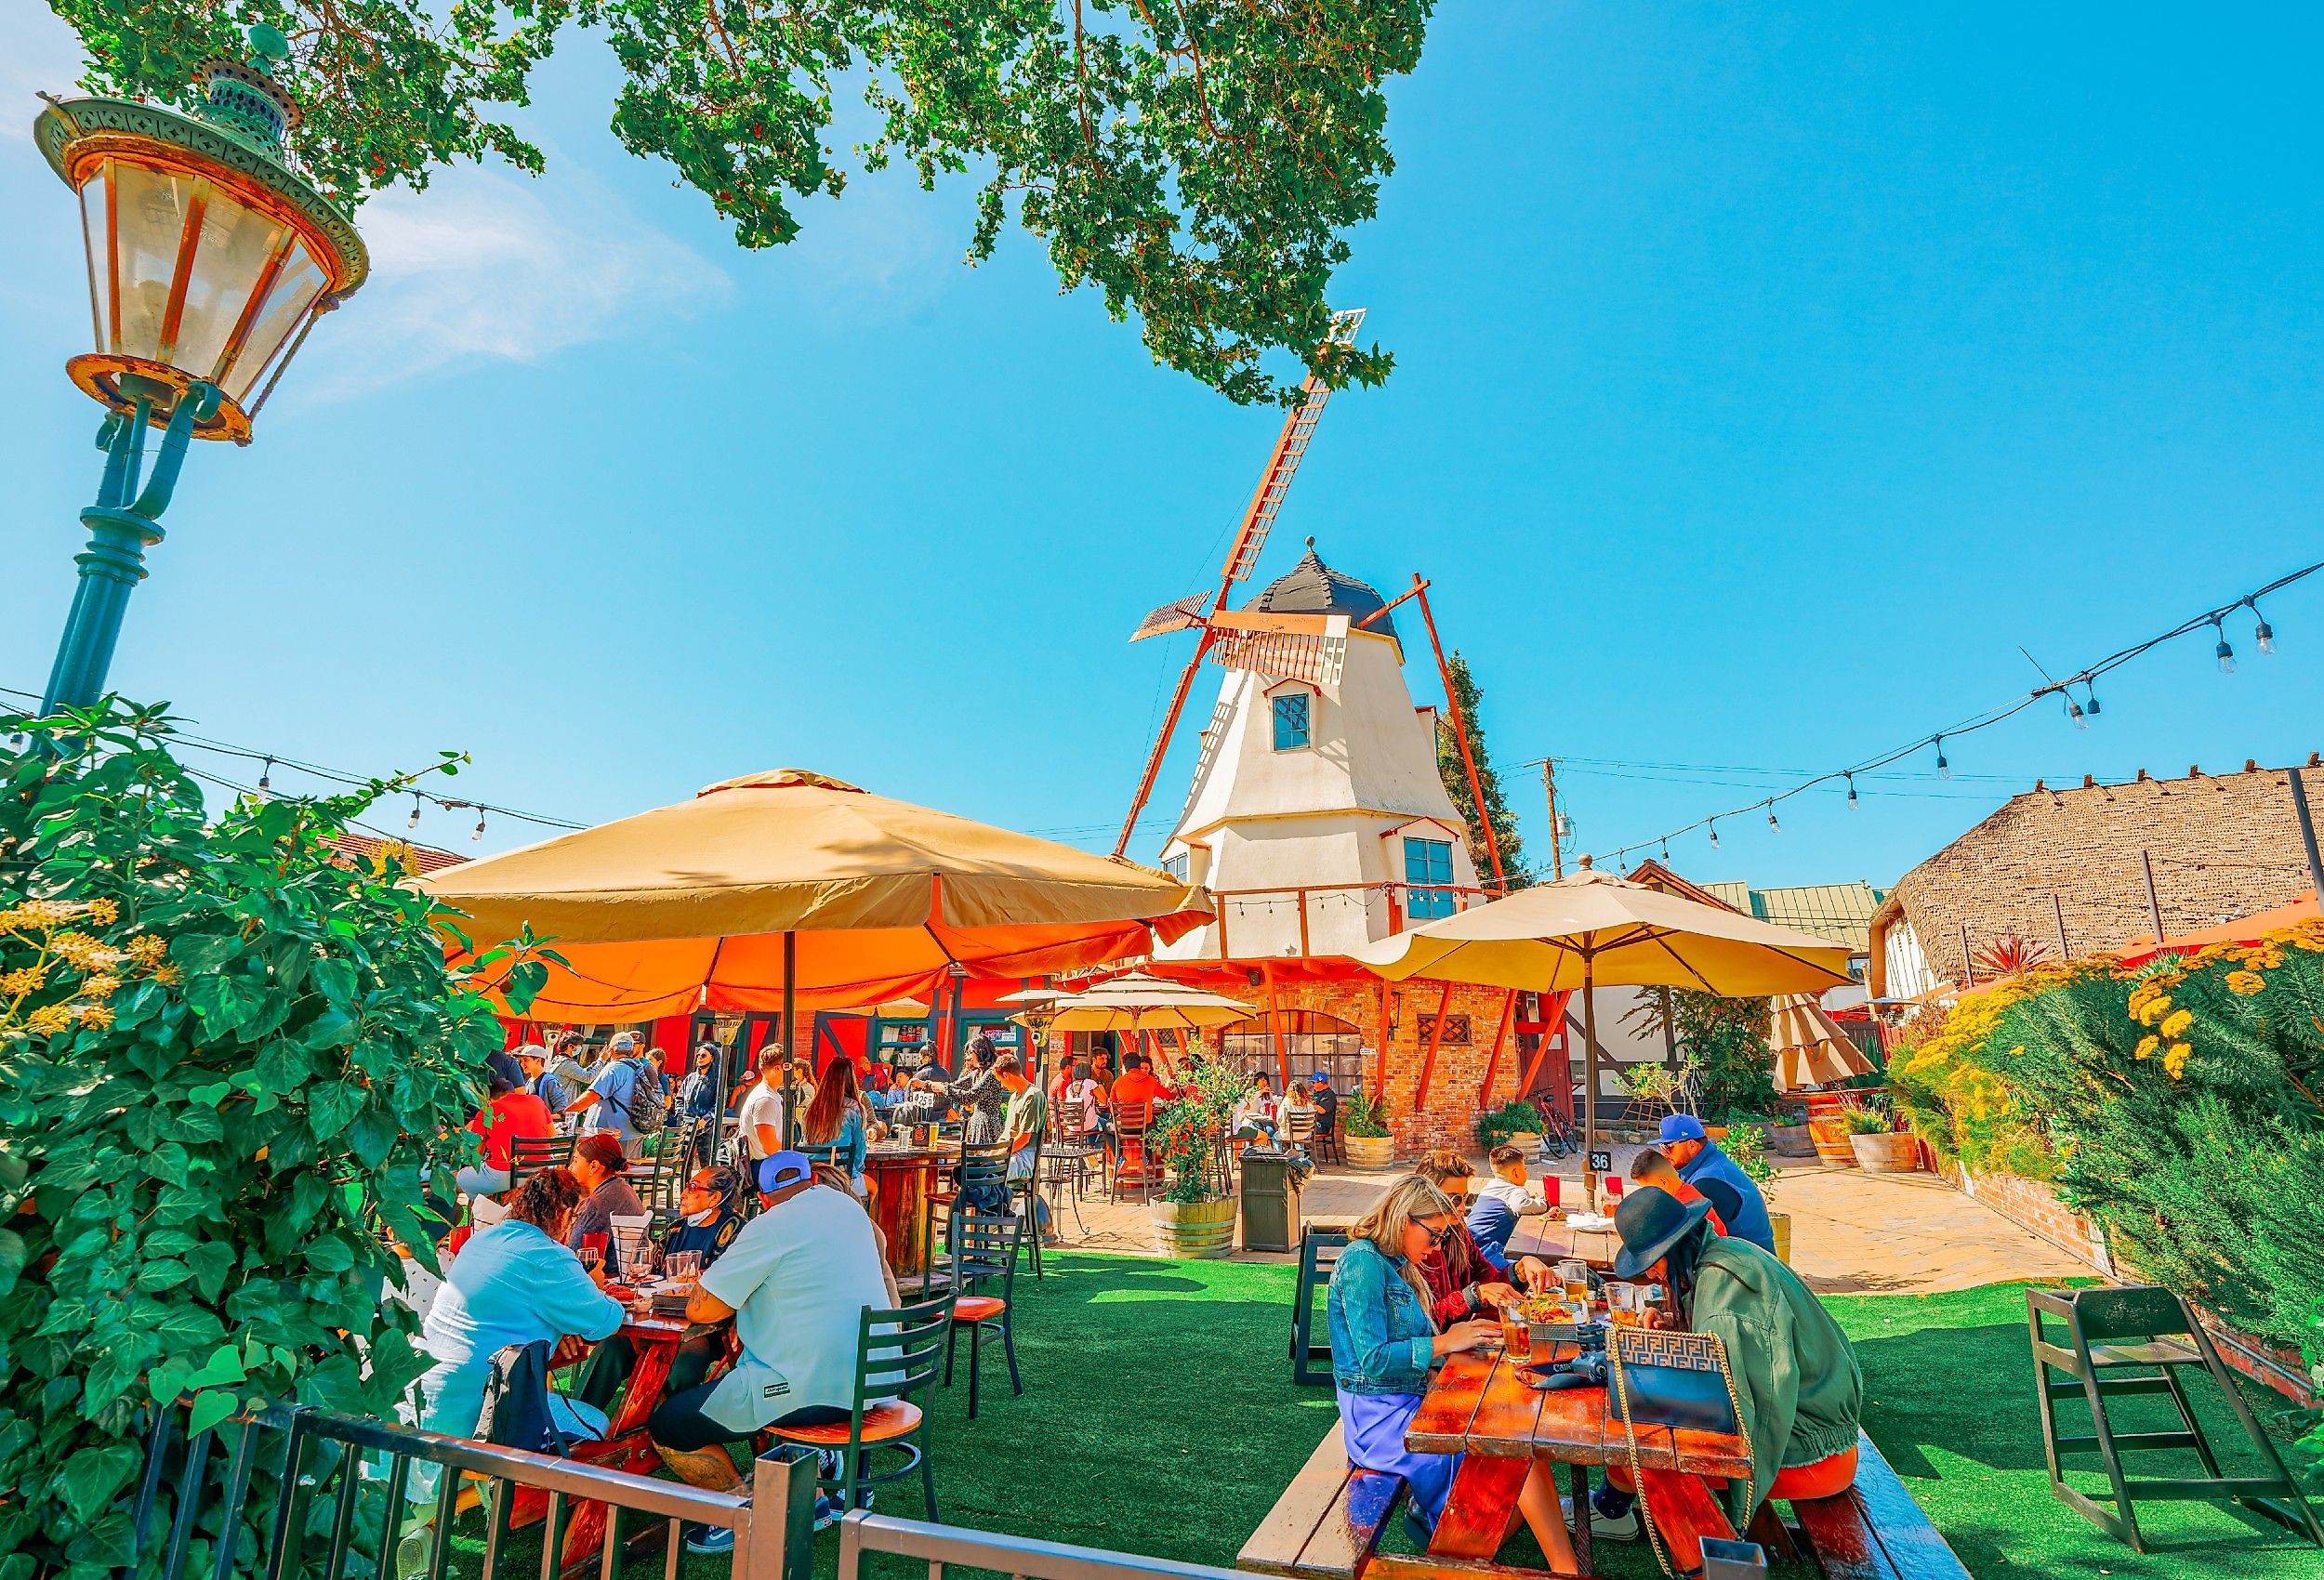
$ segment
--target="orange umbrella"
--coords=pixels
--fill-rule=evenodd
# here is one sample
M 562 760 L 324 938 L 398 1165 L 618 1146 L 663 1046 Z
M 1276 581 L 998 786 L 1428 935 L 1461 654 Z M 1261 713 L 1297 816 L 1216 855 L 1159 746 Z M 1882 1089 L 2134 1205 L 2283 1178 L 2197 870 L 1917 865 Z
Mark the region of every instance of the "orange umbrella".
M 418 877 L 415 886 L 462 915 L 450 920 L 480 949 L 531 927 L 562 959 L 533 1003 L 534 1017 L 584 1023 L 633 1021 L 694 1010 L 857 1007 L 932 986 L 954 962 L 979 975 L 1022 977 L 1074 969 L 1147 952 L 1208 919 L 1207 896 L 1157 871 L 884 797 L 811 772 L 789 769 L 712 784 L 691 800 Z

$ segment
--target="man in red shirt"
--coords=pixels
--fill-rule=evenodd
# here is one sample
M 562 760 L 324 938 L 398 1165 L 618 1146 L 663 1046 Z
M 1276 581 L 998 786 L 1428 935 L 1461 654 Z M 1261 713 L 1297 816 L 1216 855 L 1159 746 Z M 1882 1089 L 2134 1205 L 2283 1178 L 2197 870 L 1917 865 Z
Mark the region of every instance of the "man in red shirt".
M 465 1128 L 481 1138 L 483 1151 L 482 1165 L 462 1166 L 456 1174 L 456 1184 L 465 1195 L 499 1195 L 510 1185 L 514 1142 L 519 1139 L 546 1138 L 554 1134 L 554 1122 L 546 1102 L 528 1089 L 522 1067 L 512 1055 L 503 1050 L 489 1057 L 486 1071 L 488 1103 L 473 1116 Z
M 1124 1072 L 1114 1085 L 1110 1100 L 1116 1109 L 1134 1103 L 1156 1104 L 1170 1100 L 1176 1096 L 1175 1090 L 1153 1074 L 1147 1056 L 1140 1052 L 1132 1052 L 1123 1056 Z
M 1652 1186 L 1665 1191 L 1684 1204 L 1708 1200 L 1704 1192 L 1682 1178 L 1676 1166 L 1668 1156 L 1657 1149 L 1649 1147 L 1642 1150 L 1631 1161 L 1629 1170 L 1630 1180 L 1640 1186 Z M 1723 1216 L 1714 1202 L 1709 1220 L 1715 1232 L 1723 1237 L 1729 1233 Z

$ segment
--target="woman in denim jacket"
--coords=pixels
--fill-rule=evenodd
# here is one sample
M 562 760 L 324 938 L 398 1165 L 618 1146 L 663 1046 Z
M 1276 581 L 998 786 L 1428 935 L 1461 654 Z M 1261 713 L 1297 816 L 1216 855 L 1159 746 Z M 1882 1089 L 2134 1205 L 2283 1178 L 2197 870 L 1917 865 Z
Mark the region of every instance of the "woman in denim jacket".
M 1414 1453 L 1405 1448 L 1406 1434 L 1427 1389 L 1430 1367 L 1440 1357 L 1473 1350 L 1499 1337 L 1498 1324 L 1482 1319 L 1457 1323 L 1438 1333 L 1416 1264 L 1433 1247 L 1437 1237 L 1460 1227 L 1453 1203 L 1432 1182 L 1414 1175 L 1395 1182 L 1353 1230 L 1330 1280 L 1327 1307 L 1336 1387 L 1350 1466 L 1404 1477 L 1411 1494 L 1406 1518 L 1424 1542 L 1443 1512 L 1459 1456 Z M 1534 1465 L 1517 1501 L 1553 1570 L 1574 1573 L 1578 1567 L 1548 1467 Z

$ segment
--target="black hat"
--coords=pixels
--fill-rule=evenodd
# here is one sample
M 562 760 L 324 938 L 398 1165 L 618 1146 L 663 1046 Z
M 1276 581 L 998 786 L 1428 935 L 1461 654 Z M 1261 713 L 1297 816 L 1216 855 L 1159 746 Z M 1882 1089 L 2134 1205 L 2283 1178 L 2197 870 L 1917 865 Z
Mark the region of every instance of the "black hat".
M 1627 1193 L 1615 1214 L 1615 1228 L 1622 1242 L 1612 1270 L 1620 1279 L 1634 1279 L 1666 1256 L 1672 1247 L 1705 1222 L 1713 1209 L 1707 1199 L 1684 1204 L 1657 1187 L 1644 1187 Z

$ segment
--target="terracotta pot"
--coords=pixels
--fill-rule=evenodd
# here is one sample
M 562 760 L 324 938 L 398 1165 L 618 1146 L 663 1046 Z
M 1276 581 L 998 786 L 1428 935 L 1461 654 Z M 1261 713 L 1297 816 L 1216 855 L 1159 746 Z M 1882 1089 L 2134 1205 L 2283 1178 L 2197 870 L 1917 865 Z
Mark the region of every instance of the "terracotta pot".
M 1852 1142 L 1854 1139 L 1844 1117 L 1818 1117 L 1810 1119 L 1809 1128 L 1816 1155 L 1824 1165 L 1833 1167 L 1856 1166 L 1857 1159 Z
M 1365 1169 L 1384 1169 L 1392 1166 L 1394 1161 L 1395 1143 L 1393 1137 L 1371 1138 L 1349 1135 L 1342 1138 L 1347 1157 L 1353 1166 Z
M 1815 1154 L 1814 1141 L 1809 1126 L 1803 1124 L 1795 1126 L 1776 1125 L 1768 1127 L 1769 1146 L 1777 1155 L 1803 1157 Z
M 1792 1242 L 1792 1218 L 1788 1213 L 1770 1210 L 1769 1217 L 1775 1253 L 1781 1261 L 1789 1265 Z
M 1867 1172 L 1917 1172 L 1921 1166 L 1917 1139 L 1908 1133 L 1887 1132 L 1852 1135 L 1850 1139 L 1855 1161 Z
M 1186 1258 L 1220 1258 L 1233 1253 L 1238 1202 L 1229 1199 L 1186 1204 L 1158 1201 L 1150 1204 L 1150 1220 L 1156 1250 L 1164 1256 Z

